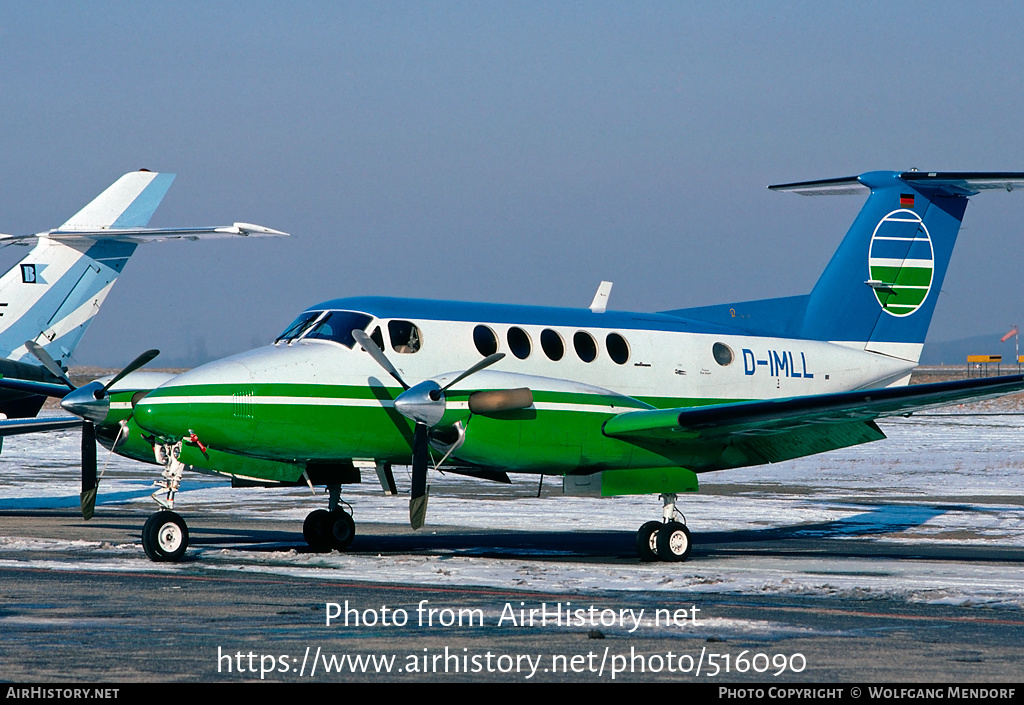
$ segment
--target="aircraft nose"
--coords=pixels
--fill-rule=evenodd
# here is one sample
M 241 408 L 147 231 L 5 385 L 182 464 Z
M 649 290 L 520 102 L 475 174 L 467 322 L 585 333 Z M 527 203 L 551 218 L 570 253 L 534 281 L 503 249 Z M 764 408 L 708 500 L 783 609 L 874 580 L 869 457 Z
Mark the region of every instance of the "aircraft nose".
M 161 437 L 167 437 L 175 435 L 172 431 L 172 415 L 167 413 L 168 405 L 160 402 L 158 398 L 151 399 L 152 393 L 139 401 L 134 407 L 133 414 L 135 421 L 143 430 Z
M 166 441 L 174 441 L 190 435 L 190 429 L 194 429 L 203 438 L 217 437 L 225 423 L 231 423 L 232 416 L 221 414 L 223 398 L 231 399 L 234 387 L 249 380 L 250 372 L 245 366 L 234 360 L 227 359 L 206 364 L 176 377 L 153 390 L 139 401 L 134 408 L 134 419 L 142 429 Z M 231 411 L 230 403 L 226 408 Z

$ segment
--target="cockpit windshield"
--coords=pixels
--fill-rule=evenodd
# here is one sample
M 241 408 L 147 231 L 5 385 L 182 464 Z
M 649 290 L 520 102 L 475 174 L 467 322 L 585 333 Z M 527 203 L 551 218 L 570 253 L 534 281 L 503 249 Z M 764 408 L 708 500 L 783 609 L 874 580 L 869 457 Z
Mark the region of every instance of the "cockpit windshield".
M 350 349 L 356 344 L 352 334 L 353 329 L 365 330 L 372 319 L 370 315 L 346 311 L 332 311 L 319 321 L 305 337 L 305 339 L 317 339 L 330 340 L 341 344 Z
M 323 311 L 309 311 L 303 313 L 294 321 L 285 330 L 275 341 L 274 343 L 289 342 L 299 337 L 309 329 L 318 317 L 322 315 Z

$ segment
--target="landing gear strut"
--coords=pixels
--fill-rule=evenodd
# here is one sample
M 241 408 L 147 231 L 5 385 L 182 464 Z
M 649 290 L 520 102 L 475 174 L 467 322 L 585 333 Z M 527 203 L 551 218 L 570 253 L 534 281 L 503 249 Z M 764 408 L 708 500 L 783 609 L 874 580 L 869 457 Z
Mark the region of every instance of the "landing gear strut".
M 340 492 L 340 485 L 329 485 L 329 510 L 320 509 L 312 511 L 306 518 L 303 525 L 303 536 L 308 545 L 315 551 L 344 550 L 351 544 L 355 536 L 355 524 L 350 513 L 341 507 Z
M 162 507 L 146 521 L 142 533 L 142 542 L 145 553 L 151 560 L 159 562 L 177 562 L 182 558 L 188 547 L 189 541 L 189 534 L 187 525 L 182 517 L 172 510 L 175 496 L 180 486 L 185 465 L 179 461 L 181 442 L 172 445 L 168 444 L 154 445 L 154 452 L 157 462 L 163 465 L 162 479 L 155 483 L 159 489 L 151 496 Z M 165 494 L 165 498 L 157 497 L 161 492 Z
M 663 522 L 652 521 L 644 523 L 636 533 L 636 547 L 641 561 L 660 561 L 680 562 L 688 559 L 692 546 L 690 532 L 683 522 L 676 520 L 677 515 L 685 520 L 676 508 L 677 494 L 660 494 L 663 503 Z

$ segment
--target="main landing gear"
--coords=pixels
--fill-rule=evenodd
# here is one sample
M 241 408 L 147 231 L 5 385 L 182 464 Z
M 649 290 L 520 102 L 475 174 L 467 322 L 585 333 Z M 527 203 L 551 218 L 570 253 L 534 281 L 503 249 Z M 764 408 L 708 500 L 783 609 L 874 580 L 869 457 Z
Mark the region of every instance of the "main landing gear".
M 663 520 L 647 522 L 641 526 L 636 535 L 636 547 L 641 561 L 665 561 L 680 562 L 688 559 L 692 546 L 690 532 L 683 522 L 676 520 L 676 516 L 683 518 L 681 513 L 676 508 L 677 494 L 660 494 L 663 503 Z
M 350 513 L 340 506 L 344 502 L 340 501 L 340 485 L 329 485 L 329 510 L 320 509 L 315 510 L 306 517 L 303 526 L 303 536 L 309 546 L 315 551 L 345 550 L 351 544 L 355 536 L 355 524 Z

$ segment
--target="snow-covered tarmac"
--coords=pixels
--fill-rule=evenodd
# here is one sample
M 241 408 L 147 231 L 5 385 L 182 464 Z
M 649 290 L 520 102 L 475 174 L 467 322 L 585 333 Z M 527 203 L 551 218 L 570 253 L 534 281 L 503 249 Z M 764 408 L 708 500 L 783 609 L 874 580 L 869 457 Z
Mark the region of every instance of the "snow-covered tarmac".
M 881 422 L 888 440 L 791 462 L 702 475 L 702 492 L 679 502 L 698 545 L 690 562 L 644 564 L 619 552 L 582 560 L 571 545 L 535 550 L 490 545 L 487 538 L 517 532 L 630 532 L 661 513 L 656 497 L 580 498 L 561 496 L 560 482 L 549 477 L 538 499 L 536 477 L 515 478 L 512 487 L 450 475 L 433 476 L 427 532 L 443 527 L 480 528 L 479 546 L 409 553 L 361 551 L 348 554 L 314 554 L 303 551 L 298 534 L 304 515 L 325 501 L 304 489 L 234 489 L 216 479 L 192 475 L 176 507 L 196 530 L 204 516 L 280 522 L 281 532 L 294 532 L 295 542 L 256 552 L 243 545 L 220 544 L 190 547 L 193 560 L 179 566 L 149 564 L 137 543 L 116 543 L 9 535 L 0 538 L 0 565 L 62 570 L 122 571 L 155 569 L 173 571 L 233 570 L 328 579 L 431 585 L 507 587 L 555 593 L 650 591 L 686 599 L 704 594 L 833 596 L 862 599 L 876 597 L 923 603 L 994 607 L 1016 612 L 1024 607 L 1024 451 L 1021 434 L 1024 418 L 1013 402 L 996 402 Z M 79 437 L 75 431 L 6 438 L 0 462 L 0 512 L 77 507 Z M 155 468 L 113 456 L 101 483 L 99 517 L 107 513 L 150 511 Z M 408 520 L 406 498 L 383 496 L 377 483 L 345 487 L 360 534 L 374 533 L 376 525 L 402 526 Z M 871 555 L 834 548 L 868 544 L 900 549 Z M 964 560 L 964 549 L 977 550 L 978 560 Z M 826 549 L 805 550 L 819 540 Z M 409 486 L 399 467 L 399 486 Z M 729 550 L 740 543 L 749 550 Z

